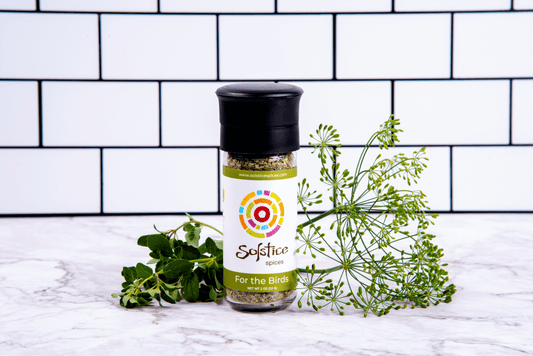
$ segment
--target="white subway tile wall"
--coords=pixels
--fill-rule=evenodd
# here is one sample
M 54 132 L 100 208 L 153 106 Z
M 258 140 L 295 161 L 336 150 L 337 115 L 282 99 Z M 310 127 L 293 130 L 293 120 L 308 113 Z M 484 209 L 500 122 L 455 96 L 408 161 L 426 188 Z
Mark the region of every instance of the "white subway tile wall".
M 164 80 L 181 79 L 216 79 L 217 48 L 216 43 L 216 17 L 212 15 L 201 15 L 195 16 L 185 15 L 101 15 L 102 79 L 160 79 Z
M 220 141 L 220 125 L 213 124 L 218 116 L 218 99 L 215 93 L 216 89 L 221 86 L 221 82 L 176 82 L 168 83 L 161 83 L 162 121 L 162 146 L 218 146 Z
M 219 28 L 220 32 L 220 79 L 237 80 L 282 79 L 329 79 L 333 78 L 332 61 L 333 32 L 331 15 L 309 15 L 305 16 L 289 15 L 284 16 L 260 15 L 251 16 L 231 15 L 221 15 Z
M 386 12 L 391 11 L 392 4 L 391 0 L 374 0 L 370 1 L 366 0 L 297 0 L 278 0 L 278 12 L 316 12 L 321 13 L 326 12 Z
M 158 84 L 153 82 L 144 83 L 106 82 L 42 82 L 42 102 L 43 108 L 42 123 L 43 145 L 48 146 L 159 146 L 159 91 Z
M 513 9 L 518 10 L 533 10 L 533 0 L 513 0 Z
M 333 124 L 339 131 L 343 145 L 338 162 L 351 169 L 366 140 L 392 113 L 402 121 L 399 145 L 383 154 L 387 156 L 427 146 L 428 167 L 417 187 L 426 193 L 433 212 L 533 212 L 533 164 L 533 65 L 533 0 L 375 0 L 207 0 L 197 1 L 175 0 L 0 0 L 0 216 L 210 213 L 221 213 L 220 156 L 217 87 L 239 81 L 286 82 L 301 86 L 305 92 L 301 100 L 301 149 L 298 155 L 299 176 L 322 194 L 324 202 L 311 208 L 312 212 L 331 209 L 330 192 L 320 181 L 319 161 L 309 145 L 309 136 L 320 123 Z M 371 158 L 380 152 L 375 146 L 368 151 Z
M 343 143 L 351 145 L 364 145 L 376 130 L 391 114 L 391 81 L 322 81 L 320 82 L 288 82 L 291 84 L 300 86 L 306 94 L 302 96 L 300 103 L 300 114 L 302 118 L 300 125 L 301 145 L 308 145 L 311 140 L 310 136 L 321 123 L 332 125 L 339 130 Z
M 191 149 L 163 148 L 165 149 L 103 149 L 103 213 L 133 213 L 137 212 L 168 213 L 179 211 L 196 212 L 218 212 L 217 179 L 217 148 Z
M 395 115 L 402 121 L 401 128 L 406 132 L 401 134 L 400 139 L 401 144 L 442 144 L 446 145 L 463 144 L 509 144 L 509 115 L 510 107 L 509 100 L 510 80 L 443 80 L 441 81 L 395 81 Z
M 40 9 L 43 11 L 78 11 L 119 12 L 158 12 L 158 5 L 157 0 L 40 0 Z
M 261 12 L 273 13 L 275 10 L 275 0 L 204 0 L 200 1 L 180 0 L 160 0 L 160 4 L 161 12 L 203 13 L 240 13 Z
M 0 10 L 35 10 L 36 8 L 36 1 L 34 0 L 0 0 Z
M 478 77 L 505 78 L 529 77 L 533 76 L 533 68 L 531 58 L 533 58 L 533 12 L 507 12 L 505 13 L 462 13 L 454 15 L 454 52 L 453 75 L 458 78 L 474 78 Z
M 424 11 L 471 11 L 494 10 L 510 10 L 511 4 L 511 0 L 395 0 L 395 11 L 407 11 L 411 12 Z
M 474 210 L 493 211 L 501 211 L 532 210 L 531 205 L 533 198 L 533 191 L 531 184 L 533 173 L 533 166 L 530 161 L 533 156 L 533 147 L 518 147 L 453 147 L 453 210 L 458 211 L 470 211 Z
M 337 78 L 344 79 L 370 78 L 374 79 L 403 78 L 448 78 L 450 74 L 451 29 L 451 14 L 386 14 L 384 15 L 337 15 Z
M 98 79 L 99 75 L 98 15 L 92 14 L 14 13 L 0 13 L 0 54 L 0 78 L 61 79 Z
M 533 144 L 533 111 L 532 107 L 533 101 L 533 80 L 514 80 L 512 87 L 513 92 L 512 107 L 513 112 L 512 133 L 512 144 Z
M 39 132 L 38 83 L 35 81 L 0 81 L 0 146 L 39 146 Z
M 100 212 L 101 201 L 100 162 L 100 154 L 98 149 L 50 149 L 37 148 L 33 149 L 0 149 L 0 214 L 55 214 L 96 213 Z

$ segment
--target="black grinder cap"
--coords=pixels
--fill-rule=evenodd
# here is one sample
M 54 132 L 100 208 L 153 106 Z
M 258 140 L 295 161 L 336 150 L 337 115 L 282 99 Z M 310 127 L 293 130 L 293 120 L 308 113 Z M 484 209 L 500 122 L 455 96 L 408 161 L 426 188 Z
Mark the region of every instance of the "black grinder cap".
M 303 91 L 300 87 L 288 84 L 276 83 L 251 83 L 232 84 L 218 88 L 216 92 L 219 100 L 219 106 L 221 130 L 220 146 L 223 151 L 234 153 L 256 155 L 280 154 L 298 150 L 300 146 L 299 139 L 299 102 Z

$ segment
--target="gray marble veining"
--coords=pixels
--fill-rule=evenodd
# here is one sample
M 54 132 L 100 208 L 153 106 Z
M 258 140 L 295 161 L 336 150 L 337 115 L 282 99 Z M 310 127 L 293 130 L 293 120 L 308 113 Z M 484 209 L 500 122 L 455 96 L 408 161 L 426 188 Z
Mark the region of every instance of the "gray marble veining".
M 175 305 L 162 307 L 156 305 L 135 310 L 124 310 L 110 294 L 120 289 L 122 266 L 147 261 L 147 251 L 135 243 L 138 236 L 151 232 L 154 223 L 161 229 L 173 228 L 184 220 L 182 216 L 39 218 L 2 218 L 0 224 L 0 355 L 143 355 L 163 353 L 167 355 L 259 355 L 263 356 L 326 355 L 518 355 L 533 354 L 533 214 L 463 214 L 441 216 L 432 231 L 438 235 L 437 244 L 445 250 L 451 280 L 459 287 L 453 302 L 430 307 L 395 311 L 381 318 L 370 315 L 365 319 L 358 310 L 352 310 L 343 317 L 325 310 L 317 312 L 294 305 L 278 313 L 248 314 L 233 311 L 225 302 L 219 305 L 181 302 Z M 221 216 L 202 216 L 203 220 L 218 227 L 222 224 Z

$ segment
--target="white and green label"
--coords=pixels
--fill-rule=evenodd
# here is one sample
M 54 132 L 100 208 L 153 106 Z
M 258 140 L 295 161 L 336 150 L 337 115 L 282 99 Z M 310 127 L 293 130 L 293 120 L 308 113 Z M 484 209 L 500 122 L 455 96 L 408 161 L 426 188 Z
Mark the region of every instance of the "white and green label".
M 245 273 L 235 272 L 224 268 L 224 285 L 228 288 L 235 290 L 253 292 L 270 292 L 283 291 L 293 289 L 295 289 L 297 285 L 297 274 L 296 270 L 285 272 L 270 274 Z
M 227 177 L 238 179 L 251 180 L 277 180 L 284 179 L 293 178 L 297 176 L 297 168 L 287 169 L 289 170 L 273 171 L 250 171 L 233 169 L 228 167 L 223 166 L 223 175 Z
M 278 171 L 242 171 L 224 167 L 222 180 L 224 212 L 224 284 L 233 290 L 256 292 L 270 292 L 294 289 L 296 285 L 295 237 L 297 210 L 296 191 L 297 187 L 296 168 Z

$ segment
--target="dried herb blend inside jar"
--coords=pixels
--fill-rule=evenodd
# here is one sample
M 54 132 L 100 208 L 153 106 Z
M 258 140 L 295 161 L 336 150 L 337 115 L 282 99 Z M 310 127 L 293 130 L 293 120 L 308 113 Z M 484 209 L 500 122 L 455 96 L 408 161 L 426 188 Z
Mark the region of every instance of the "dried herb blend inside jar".
M 226 299 L 234 309 L 246 311 L 263 311 L 284 309 L 293 302 L 296 296 L 295 290 L 297 283 L 295 252 L 295 238 L 297 222 L 297 175 L 296 152 L 299 148 L 298 108 L 303 89 L 293 85 L 268 83 L 245 83 L 223 86 L 216 91 L 220 103 L 221 147 L 223 154 L 223 174 L 222 179 L 224 211 L 224 282 L 227 292 Z

